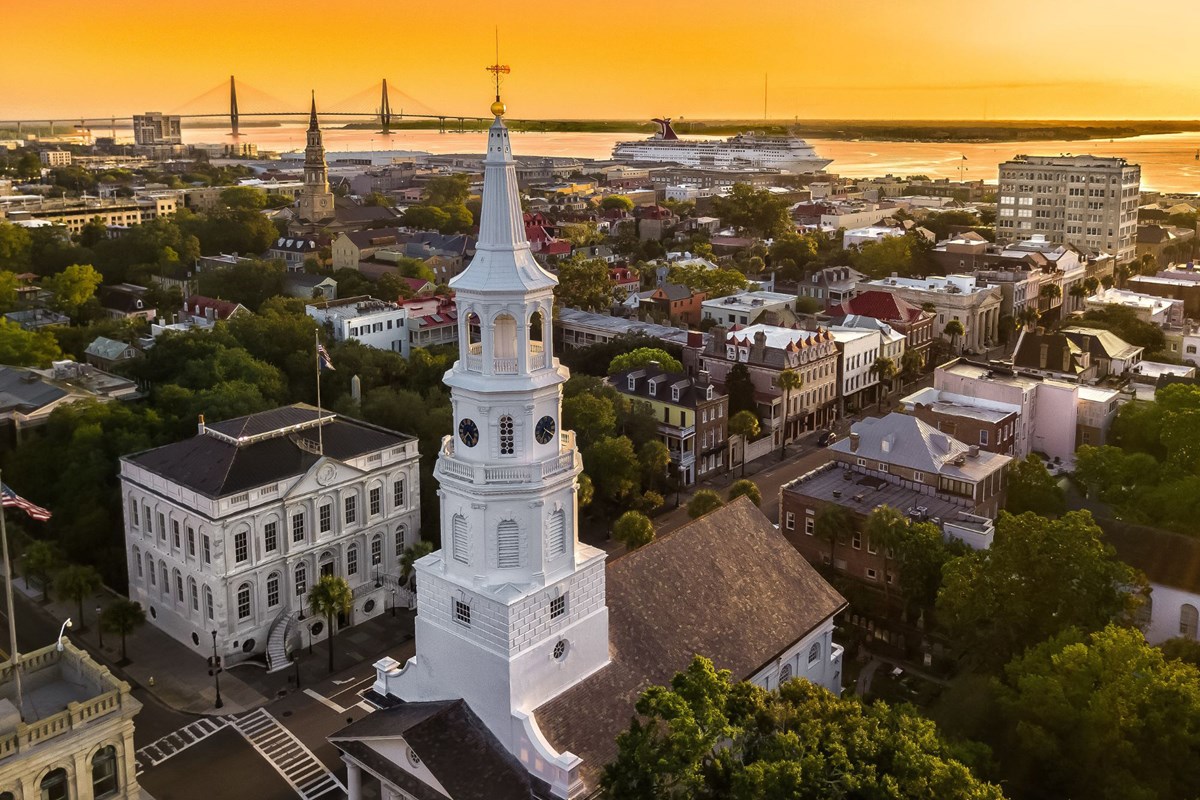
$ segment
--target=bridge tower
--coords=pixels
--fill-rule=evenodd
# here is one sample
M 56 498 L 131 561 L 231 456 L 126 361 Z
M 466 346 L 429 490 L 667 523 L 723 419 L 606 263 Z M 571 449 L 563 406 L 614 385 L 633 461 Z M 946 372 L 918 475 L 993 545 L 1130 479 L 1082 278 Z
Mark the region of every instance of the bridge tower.
M 382 82 L 382 93 L 379 117 L 382 128 L 380 133 L 386 135 L 390 135 L 390 125 L 392 117 L 386 77 Z
M 230 79 L 230 109 L 231 131 L 231 136 L 236 139 L 240 136 L 239 129 L 239 116 L 236 89 L 235 78 L 231 74 Z

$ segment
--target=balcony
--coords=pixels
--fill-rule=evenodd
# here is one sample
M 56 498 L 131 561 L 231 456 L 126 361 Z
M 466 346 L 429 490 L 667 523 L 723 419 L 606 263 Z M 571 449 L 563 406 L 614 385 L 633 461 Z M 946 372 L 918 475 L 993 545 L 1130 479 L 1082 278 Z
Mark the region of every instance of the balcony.
M 435 472 L 438 478 L 446 477 L 478 485 L 516 485 L 536 482 L 573 469 L 576 463 L 574 431 L 560 433 L 560 449 L 557 455 L 532 464 L 516 464 L 511 466 L 478 464 L 455 458 L 453 437 L 444 437 Z
M 485 363 L 482 343 L 474 343 L 469 346 L 467 354 L 462 358 L 465 368 L 474 372 L 483 372 Z M 519 359 L 515 356 L 491 359 L 491 374 L 506 375 L 514 375 L 518 373 L 519 367 Z M 527 361 L 528 369 L 532 371 L 543 368 L 545 350 L 542 342 L 530 342 Z

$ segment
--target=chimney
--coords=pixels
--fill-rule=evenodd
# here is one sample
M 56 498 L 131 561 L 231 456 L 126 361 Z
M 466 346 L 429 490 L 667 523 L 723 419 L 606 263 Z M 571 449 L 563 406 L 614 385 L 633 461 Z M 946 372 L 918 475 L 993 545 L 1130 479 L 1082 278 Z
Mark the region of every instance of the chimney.
M 708 370 L 700 370 L 698 373 L 698 381 L 701 386 L 707 386 L 710 382 L 710 374 Z
M 1044 369 L 1047 367 L 1049 346 L 1045 341 L 1040 344 L 1039 368 Z
M 850 451 L 855 454 L 858 450 L 860 442 L 860 434 L 852 431 L 849 435 L 850 445 Z
M 968 448 L 968 456 L 972 458 L 978 458 L 980 450 L 979 445 L 970 445 Z
M 687 346 L 690 348 L 698 348 L 702 347 L 703 341 L 703 333 L 699 331 L 693 331 L 689 330 L 687 336 Z
M 203 435 L 206 431 L 205 419 L 202 413 L 198 415 L 198 434 Z

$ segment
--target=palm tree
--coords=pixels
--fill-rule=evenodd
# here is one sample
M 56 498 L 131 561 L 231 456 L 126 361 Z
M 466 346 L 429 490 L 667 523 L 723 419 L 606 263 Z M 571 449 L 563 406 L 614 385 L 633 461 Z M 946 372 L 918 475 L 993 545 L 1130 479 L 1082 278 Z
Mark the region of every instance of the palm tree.
M 783 406 L 783 421 L 781 431 L 781 440 L 780 461 L 784 458 L 786 453 L 787 429 L 789 417 L 789 406 L 790 396 L 792 392 L 800 389 L 803 385 L 803 380 L 799 374 L 789 369 L 784 369 L 777 377 L 776 384 L 783 392 L 784 401 Z
M 1083 285 L 1088 295 L 1095 295 L 1100 286 L 1100 281 L 1095 276 L 1084 278 Z
M 965 335 L 965 329 L 961 321 L 953 319 L 947 322 L 943 330 L 943 335 L 950 337 L 950 344 L 952 349 L 957 349 L 956 344 L 961 336 Z
M 41 588 L 43 602 L 51 602 L 50 589 L 50 578 L 60 561 L 58 550 L 52 543 L 44 541 L 33 541 L 24 551 L 21 562 L 22 571 L 27 579 L 35 579 Z
M 345 614 L 350 611 L 353 601 L 353 593 L 348 583 L 343 578 L 324 574 L 310 592 L 309 597 L 311 612 L 316 616 L 325 616 L 328 628 L 329 656 L 329 673 L 334 672 L 334 649 L 335 619 L 338 614 Z
M 106 632 L 119 634 L 121 638 L 121 662 L 127 662 L 126 647 L 126 636 L 132 633 L 146 621 L 145 612 L 139 603 L 121 598 L 106 608 L 101 614 L 100 623 Z
M 1027 303 L 1017 315 L 1016 320 L 1023 327 L 1028 328 L 1034 326 L 1040 318 L 1041 314 L 1035 304 Z
M 60 596 L 76 601 L 78 606 L 79 631 L 84 629 L 84 600 L 92 595 L 102 587 L 102 580 L 96 569 L 90 566 L 78 565 L 70 565 L 59 572 L 55 580 L 56 590 Z
M 891 394 L 891 382 L 897 374 L 897 369 L 893 360 L 889 357 L 880 356 L 873 363 L 869 371 L 876 376 L 880 383 L 878 392 L 879 404 L 880 409 L 882 410 L 885 397 Z M 887 392 L 884 391 L 884 383 L 887 382 Z
M 908 519 L 898 510 L 889 506 L 881 505 L 871 511 L 864 524 L 864 532 L 867 537 L 869 545 L 882 551 L 884 564 L 883 580 L 885 600 L 890 600 L 889 581 L 891 552 L 898 547 L 909 524 Z
M 854 512 L 844 506 L 833 504 L 827 504 L 816 514 L 814 522 L 814 535 L 829 542 L 830 548 L 829 564 L 832 568 L 835 564 L 836 545 L 844 536 L 853 532 L 857 526 L 857 519 Z
M 924 360 L 920 351 L 914 350 L 906 350 L 901 357 L 900 372 L 901 381 L 910 380 L 918 376 L 924 365 Z
M 758 436 L 760 432 L 760 425 L 757 416 L 751 411 L 742 410 L 736 413 L 729 419 L 728 428 L 730 433 L 741 436 L 743 441 L 742 450 L 742 477 L 745 477 L 746 455 L 746 447 L 751 439 Z
M 1069 296 L 1076 301 L 1073 307 L 1077 308 L 1081 305 L 1083 298 L 1088 297 L 1088 292 L 1081 282 L 1077 282 L 1072 285 L 1068 291 Z
M 431 553 L 433 549 L 432 543 L 424 539 L 420 539 L 412 545 L 406 548 L 401 557 L 400 563 L 401 571 L 400 580 L 401 584 L 407 587 L 414 576 L 414 565 L 416 561 Z

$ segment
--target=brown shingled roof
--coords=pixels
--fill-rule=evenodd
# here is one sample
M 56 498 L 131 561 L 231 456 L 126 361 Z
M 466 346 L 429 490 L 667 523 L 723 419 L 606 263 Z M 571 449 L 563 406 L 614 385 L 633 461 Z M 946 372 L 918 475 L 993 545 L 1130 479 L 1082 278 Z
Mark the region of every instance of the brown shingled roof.
M 595 788 L 602 768 L 616 756 L 616 736 L 629 726 L 639 694 L 650 685 L 664 685 L 698 653 L 712 659 L 718 668 L 730 669 L 736 678 L 748 678 L 847 605 L 845 601 L 787 541 L 751 501 L 743 497 L 613 562 L 607 567 L 607 603 L 609 610 L 611 663 L 537 709 L 534 718 L 550 744 L 560 751 L 569 751 L 583 759 L 582 776 L 590 788 Z

